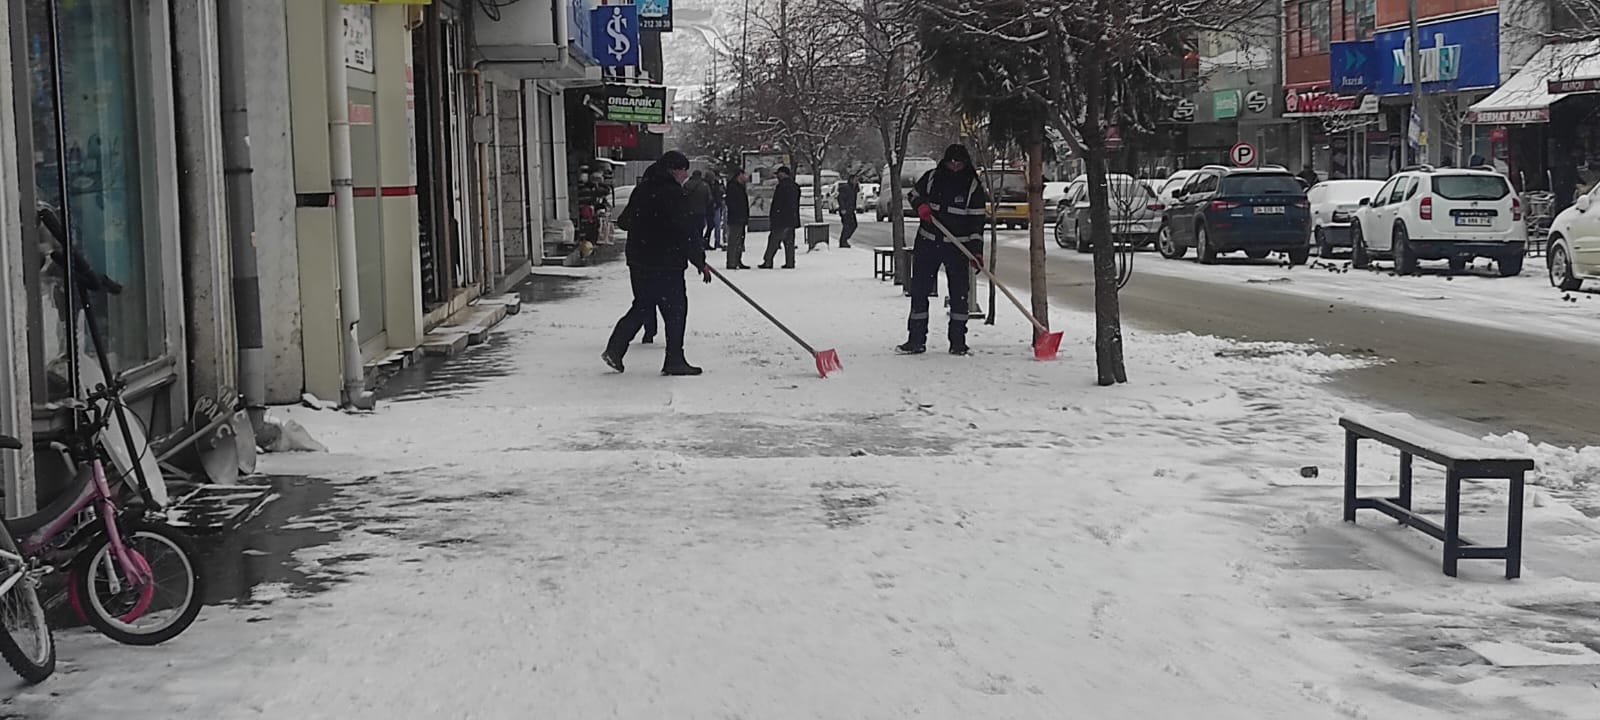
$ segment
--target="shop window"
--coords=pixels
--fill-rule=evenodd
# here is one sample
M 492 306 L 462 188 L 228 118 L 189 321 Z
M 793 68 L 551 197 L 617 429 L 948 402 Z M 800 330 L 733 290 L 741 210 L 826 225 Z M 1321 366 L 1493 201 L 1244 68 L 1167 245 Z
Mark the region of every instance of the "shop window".
M 1328 44 L 1330 36 L 1330 0 L 1312 0 L 1300 3 L 1299 17 L 1303 27 L 1302 32 L 1301 50 L 1303 55 L 1314 55 L 1328 52 Z
M 1301 56 L 1300 32 L 1300 7 L 1297 3 L 1285 6 L 1285 47 L 1288 57 L 1297 58 Z
M 160 356 L 165 349 L 160 268 L 161 251 L 150 174 L 149 67 L 141 3 L 124 0 L 81 0 L 57 3 L 61 37 L 58 67 L 53 56 L 49 20 L 50 2 L 29 2 L 27 13 L 30 91 L 29 113 L 35 150 L 34 176 L 39 200 L 69 211 L 75 239 L 94 267 L 125 286 L 121 295 L 95 298 L 96 322 L 104 329 L 113 370 L 127 370 Z M 65 304 L 54 272 L 46 273 L 41 323 L 46 329 L 42 359 L 57 379 L 65 378 Z M 53 381 L 52 395 L 60 395 L 62 387 Z M 62 90 L 58 99 L 53 88 L 58 78 Z

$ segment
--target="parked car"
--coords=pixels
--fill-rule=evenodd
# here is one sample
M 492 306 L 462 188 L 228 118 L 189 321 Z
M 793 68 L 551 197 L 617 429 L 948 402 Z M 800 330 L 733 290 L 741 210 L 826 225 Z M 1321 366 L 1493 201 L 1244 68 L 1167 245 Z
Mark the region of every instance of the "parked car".
M 1209 166 L 1194 173 L 1174 194 L 1175 204 L 1167 208 L 1158 235 L 1157 248 L 1168 259 L 1181 259 L 1191 247 L 1195 248 L 1202 264 L 1213 264 L 1221 253 L 1242 251 L 1251 259 L 1263 259 L 1273 252 L 1285 252 L 1293 265 L 1308 262 L 1310 252 L 1309 235 L 1310 215 L 1305 190 L 1294 176 L 1284 168 L 1235 168 Z
M 1050 224 L 1057 223 L 1062 214 L 1062 206 L 1066 199 L 1068 190 L 1072 183 L 1068 182 L 1045 182 L 1044 191 L 1045 223 Z
M 1311 188 L 1307 195 L 1310 204 L 1312 228 L 1312 244 L 1318 251 L 1319 256 L 1325 258 L 1331 257 L 1335 248 L 1351 248 L 1351 226 L 1361 198 L 1371 198 L 1385 182 L 1381 180 L 1346 179 L 1324 181 Z
M 859 183 L 860 187 L 860 193 L 857 204 L 858 212 L 863 212 L 867 209 L 876 207 L 878 201 L 879 183 L 864 183 Z
M 1020 171 L 1002 168 L 989 170 L 984 173 L 984 180 L 988 187 L 990 202 L 988 208 L 992 222 L 998 227 L 1026 229 L 1029 225 L 1030 211 L 1026 178 L 1026 174 Z
M 1574 205 L 1559 213 L 1552 224 L 1547 259 L 1551 284 L 1561 290 L 1572 291 L 1581 289 L 1584 280 L 1600 280 L 1600 183 L 1588 193 L 1578 197 Z
M 903 197 L 901 213 L 903 218 L 916 217 L 915 208 L 911 207 L 908 199 L 909 193 L 915 183 L 928 171 L 932 170 L 938 166 L 938 161 L 928 158 L 907 158 L 903 161 L 900 177 Z M 891 194 L 888 190 L 891 186 L 890 166 L 886 165 L 880 170 L 880 189 L 876 206 L 876 219 L 881 223 L 890 217 Z
M 824 186 L 823 191 L 823 209 L 828 212 L 833 213 L 838 213 L 838 196 L 837 194 L 839 183 L 833 183 Z
M 1164 209 L 1150 183 L 1122 174 L 1107 175 L 1113 241 L 1140 247 L 1148 245 L 1155 237 L 1161 225 L 1161 213 Z M 1073 248 L 1082 254 L 1092 251 L 1090 228 L 1090 202 L 1086 178 L 1079 178 L 1070 184 L 1054 233 L 1057 244 L 1063 248 Z
M 1352 239 L 1352 264 L 1359 268 L 1369 267 L 1374 258 L 1392 259 L 1399 274 L 1415 274 L 1420 260 L 1448 260 L 1452 271 L 1461 271 L 1473 258 L 1482 257 L 1494 260 L 1502 277 L 1519 275 L 1526 255 L 1527 235 L 1522 203 L 1505 176 L 1492 170 L 1420 166 L 1404 169 L 1388 180 L 1372 197 L 1361 200 Z
M 1157 187 L 1156 192 L 1159 199 L 1164 205 L 1170 206 L 1175 202 L 1174 194 L 1185 185 L 1189 178 L 1200 171 L 1195 169 L 1184 169 L 1175 172 L 1164 180 Z

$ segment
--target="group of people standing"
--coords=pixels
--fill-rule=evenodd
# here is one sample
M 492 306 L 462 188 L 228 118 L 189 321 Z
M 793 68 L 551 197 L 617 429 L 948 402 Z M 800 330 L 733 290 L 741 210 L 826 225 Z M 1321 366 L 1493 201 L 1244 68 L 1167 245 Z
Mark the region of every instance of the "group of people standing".
M 658 311 L 667 330 L 663 375 L 700 375 L 703 370 L 687 362 L 684 349 L 688 304 L 684 271 L 693 266 L 708 285 L 716 274 L 707 263 L 706 252 L 720 245 L 725 224 L 728 270 L 748 269 L 742 258 L 750 211 L 747 174 L 739 169 L 725 188 L 714 173 L 690 172 L 690 160 L 681 152 L 669 151 L 647 169 L 616 223 L 627 233 L 626 255 L 633 292 L 633 303 L 614 328 L 601 359 L 614 371 L 624 372 L 623 358 L 634 339 L 643 329 L 646 343 L 653 342 Z M 952 144 L 939 166 L 917 181 L 909 197 L 921 221 L 914 244 L 907 342 L 895 348 L 901 354 L 925 353 L 929 322 L 929 302 L 941 267 L 947 276 L 950 305 L 948 336 L 950 353 L 965 356 L 969 279 L 966 257 L 953 243 L 963 243 L 976 257 L 981 251 L 988 200 L 966 147 Z M 780 167 L 769 213 L 771 232 L 761 268 L 772 269 L 780 247 L 785 251 L 785 269 L 795 268 L 795 234 L 801 226 L 801 192 L 789 167 Z M 859 188 L 852 177 L 838 187 L 839 210 L 845 226 L 839 246 L 847 248 L 857 224 L 855 217 Z

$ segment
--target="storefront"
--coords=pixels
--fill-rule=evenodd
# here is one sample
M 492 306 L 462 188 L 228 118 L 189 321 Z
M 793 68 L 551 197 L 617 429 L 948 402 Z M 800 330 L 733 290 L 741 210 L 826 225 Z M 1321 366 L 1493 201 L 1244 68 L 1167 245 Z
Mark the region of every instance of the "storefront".
M 1558 206 L 1569 200 L 1576 188 L 1590 186 L 1600 178 L 1600 40 L 1578 43 L 1544 46 L 1495 92 L 1472 106 L 1466 119 L 1492 140 L 1492 157 L 1506 169 L 1521 190 L 1550 190 L 1556 193 Z
M 1296 122 L 1301 144 L 1302 164 L 1309 163 L 1322 177 L 1330 179 L 1359 178 L 1383 179 L 1391 175 L 1389 137 L 1381 121 L 1378 99 L 1375 95 L 1339 95 L 1325 86 L 1316 88 L 1292 88 L 1285 90 L 1285 117 Z
M 1499 14 L 1492 12 L 1419 24 L 1418 70 L 1424 101 L 1417 115 L 1421 122 L 1418 132 L 1412 132 L 1411 94 L 1413 86 L 1413 71 L 1410 65 L 1409 29 L 1403 26 L 1377 32 L 1372 39 L 1374 63 L 1378 66 L 1373 87 L 1383 99 L 1391 135 L 1407 152 L 1391 151 L 1391 156 L 1404 163 L 1420 160 L 1432 164 L 1465 164 L 1474 155 L 1488 149 L 1488 133 L 1478 134 L 1464 121 L 1469 107 L 1499 86 Z
M 31 182 L 22 182 L 21 208 L 40 203 L 64 209 L 74 238 L 94 268 L 125 286 L 120 295 L 96 297 L 93 319 L 104 331 L 111 370 L 124 374 L 136 409 L 157 436 L 183 425 L 187 395 L 183 284 L 180 260 L 174 102 L 167 3 L 160 0 L 54 0 L 28 3 L 20 29 L 26 51 L 26 68 L 16 67 L 16 92 L 24 92 L 28 118 L 19 118 L 19 135 L 33 160 Z M 26 266 L 36 270 L 26 275 L 29 340 L 27 347 L 36 422 L 48 427 L 61 418 L 38 408 L 74 393 L 68 363 L 69 347 L 76 346 L 82 367 L 94 354 L 78 321 L 78 343 L 69 342 L 69 323 L 61 276 L 44 263 L 37 243 L 53 241 L 35 226 L 28 229 L 34 241 L 24 247 Z

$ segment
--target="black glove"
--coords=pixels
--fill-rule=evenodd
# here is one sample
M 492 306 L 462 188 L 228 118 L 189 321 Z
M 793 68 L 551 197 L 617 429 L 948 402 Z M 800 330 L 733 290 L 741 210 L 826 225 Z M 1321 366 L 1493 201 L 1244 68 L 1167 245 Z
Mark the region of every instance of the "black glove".
M 712 271 L 709 265 L 702 265 L 700 268 L 704 284 L 711 284 L 713 281 L 713 276 Z

